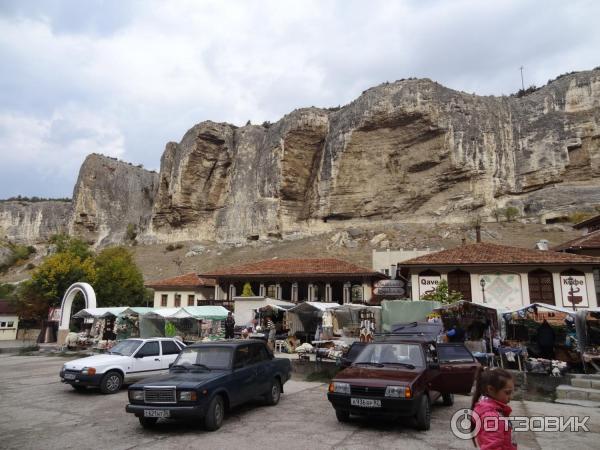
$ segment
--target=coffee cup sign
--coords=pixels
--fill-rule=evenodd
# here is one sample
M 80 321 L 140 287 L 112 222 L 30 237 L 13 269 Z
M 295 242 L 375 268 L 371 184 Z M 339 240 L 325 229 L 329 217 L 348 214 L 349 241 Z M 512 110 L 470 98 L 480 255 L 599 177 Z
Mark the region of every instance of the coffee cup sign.
M 434 293 L 439 284 L 442 276 L 419 276 L 419 298 L 421 298 L 426 294 Z
M 589 307 L 586 284 L 585 280 L 585 276 L 570 275 L 568 276 L 561 275 L 560 280 L 563 306 L 568 307 Z

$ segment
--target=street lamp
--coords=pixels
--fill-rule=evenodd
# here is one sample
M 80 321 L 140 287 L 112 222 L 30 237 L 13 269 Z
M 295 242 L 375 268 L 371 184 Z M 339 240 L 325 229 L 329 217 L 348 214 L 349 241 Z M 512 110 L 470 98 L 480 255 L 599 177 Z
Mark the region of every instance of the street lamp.
M 482 295 L 483 303 L 488 303 L 486 302 L 485 293 L 485 288 L 486 282 L 484 278 L 482 277 L 480 280 L 480 284 L 482 291 Z

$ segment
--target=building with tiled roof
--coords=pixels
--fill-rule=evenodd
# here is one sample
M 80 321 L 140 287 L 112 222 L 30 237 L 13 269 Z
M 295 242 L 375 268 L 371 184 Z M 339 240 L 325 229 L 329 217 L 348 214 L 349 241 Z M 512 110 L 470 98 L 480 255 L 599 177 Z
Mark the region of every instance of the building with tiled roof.
M 597 230 L 600 230 L 600 214 L 595 216 L 574 225 L 573 227 L 577 229 L 583 229 L 586 233 L 590 233 Z
M 153 281 L 146 282 L 145 286 L 154 290 L 154 307 L 170 307 L 197 306 L 210 304 L 214 301 L 215 279 L 200 277 L 195 273 L 189 273 L 184 275 Z
M 216 278 L 215 298 L 230 303 L 233 298 L 241 294 L 245 283 L 249 283 L 254 294 L 292 302 L 317 301 L 346 303 L 351 301 L 368 302 L 372 299 L 373 281 L 388 278 L 380 273 L 342 260 L 327 258 L 319 259 L 271 259 L 230 267 L 221 268 L 202 274 L 202 277 Z
M 410 273 L 412 298 L 420 298 L 426 293 L 435 289 L 442 279 L 447 281 L 450 290 L 460 292 L 465 300 L 481 303 L 485 303 L 502 308 L 513 308 L 533 303 L 545 303 L 572 308 L 597 307 L 597 295 L 593 272 L 594 267 L 600 265 L 600 257 L 596 257 L 552 251 L 536 250 L 482 242 L 461 246 L 411 259 L 400 263 L 402 267 L 408 269 Z
M 18 318 L 16 309 L 12 302 L 8 300 L 0 300 L 0 340 L 15 340 L 17 337 L 18 324 L 19 320 Z
M 553 250 L 558 251 L 578 254 L 581 255 L 595 256 L 600 257 L 600 230 L 598 230 L 561 244 L 553 248 Z

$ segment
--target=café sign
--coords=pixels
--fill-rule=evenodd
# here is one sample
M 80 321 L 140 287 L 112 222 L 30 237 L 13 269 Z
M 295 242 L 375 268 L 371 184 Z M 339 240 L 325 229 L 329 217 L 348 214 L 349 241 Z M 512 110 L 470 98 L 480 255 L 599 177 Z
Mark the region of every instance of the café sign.
M 439 284 L 442 276 L 419 276 L 419 298 L 421 298 L 426 294 L 434 293 Z
M 561 274 L 560 279 L 561 289 L 563 306 L 572 308 L 574 307 L 585 308 L 589 307 L 586 285 L 585 276 L 579 276 L 575 275 L 563 276 Z

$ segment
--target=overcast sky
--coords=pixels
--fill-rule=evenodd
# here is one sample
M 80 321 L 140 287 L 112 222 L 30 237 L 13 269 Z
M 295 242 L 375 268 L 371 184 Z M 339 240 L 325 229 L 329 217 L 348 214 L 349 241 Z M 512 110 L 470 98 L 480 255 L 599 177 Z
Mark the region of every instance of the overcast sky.
M 562 73 L 600 67 L 600 1 L 451 0 L 369 1 L 204 1 L 0 0 L 0 199 L 18 195 L 70 198 L 80 165 L 88 153 L 97 152 L 157 170 L 166 141 L 179 141 L 189 128 L 203 120 L 224 121 L 238 125 L 276 121 L 295 108 L 311 106 L 329 107 L 346 104 L 372 85 L 409 77 L 428 77 L 451 88 L 486 95 L 510 94 L 521 86 L 519 67 L 524 66 L 525 85 L 541 85 Z

